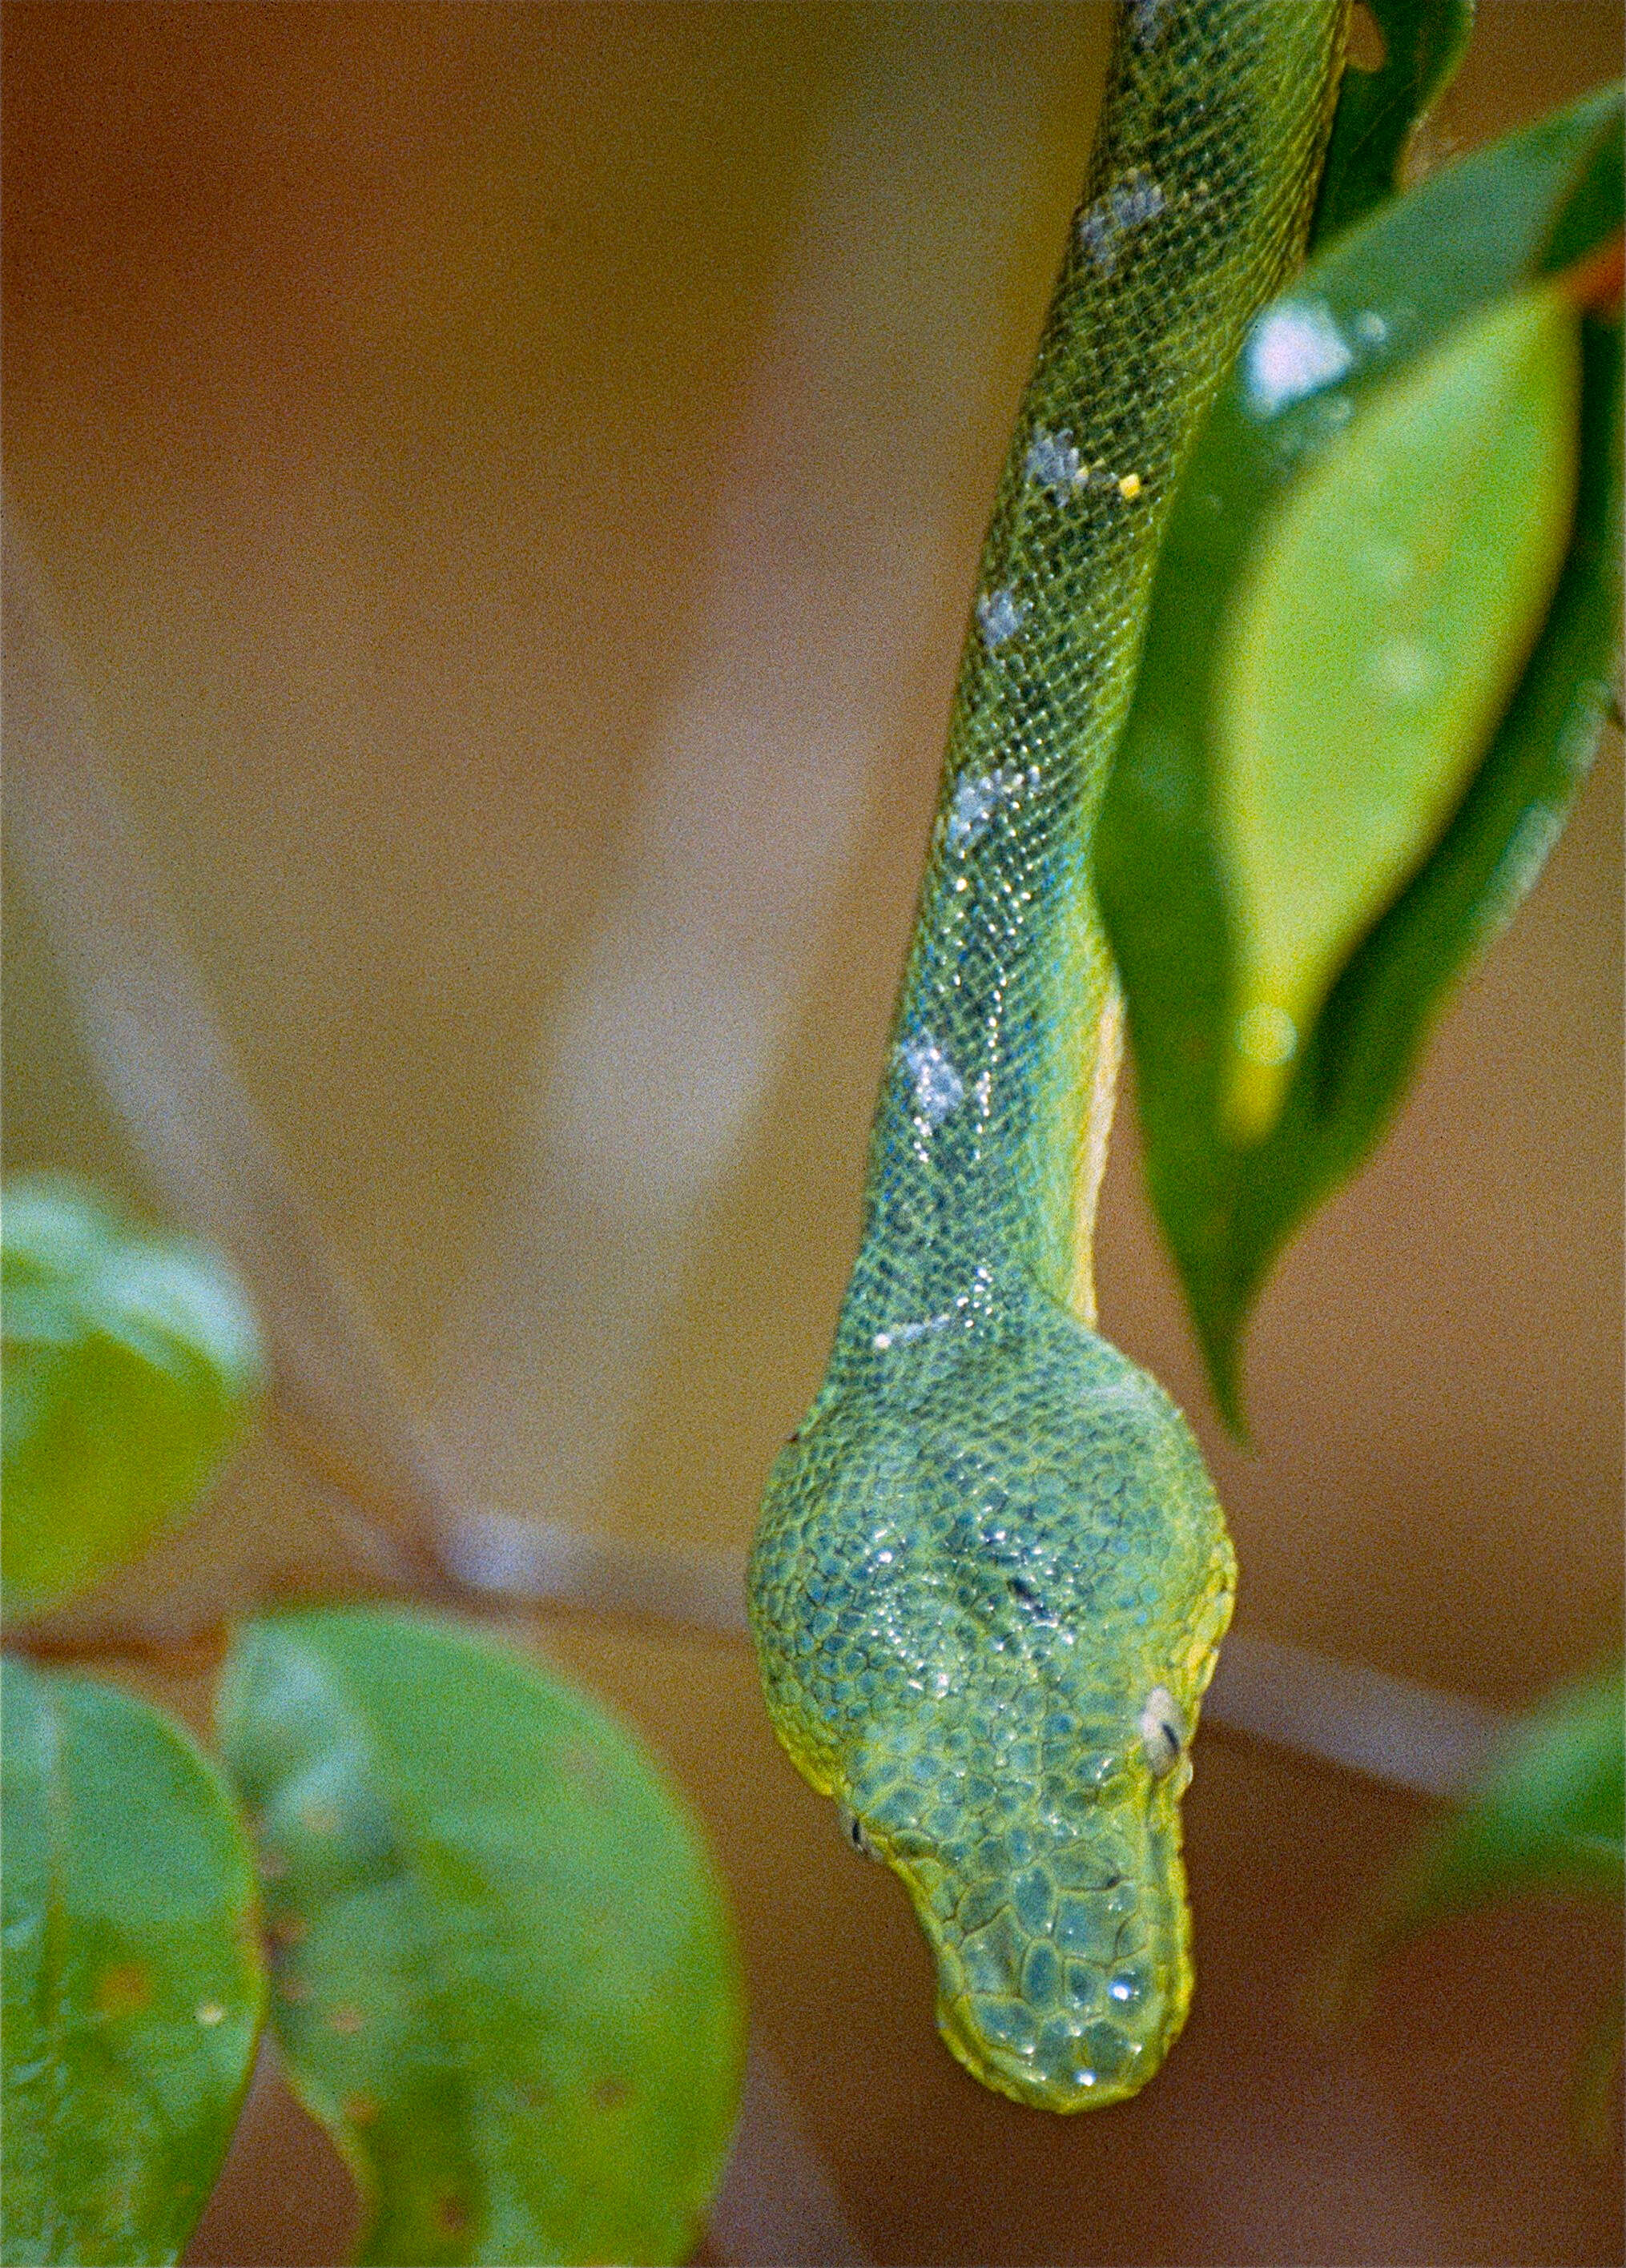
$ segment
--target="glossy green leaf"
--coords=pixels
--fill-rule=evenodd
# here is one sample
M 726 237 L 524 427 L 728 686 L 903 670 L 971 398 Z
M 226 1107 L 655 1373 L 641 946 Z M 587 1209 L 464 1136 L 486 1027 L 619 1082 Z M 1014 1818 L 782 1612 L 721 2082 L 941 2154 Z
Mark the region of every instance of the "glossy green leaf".
M 1585 1683 L 1556 1695 L 1514 1731 L 1461 1808 L 1421 1844 L 1393 1878 L 1361 1928 L 1349 1959 L 1356 1969 L 1367 1969 L 1396 1942 L 1445 1918 L 1515 1896 L 1549 1891 L 1576 1891 L 1618 1899 L 1626 1887 L 1626 1685 L 1618 1662 Z
M 379 2264 L 676 2261 L 686 2257 L 720 2173 L 736 2110 L 744 2025 L 733 1935 L 715 1874 L 692 1818 L 644 1751 L 595 1705 L 530 1660 L 458 1628 L 403 1614 L 350 1609 L 293 1614 L 249 1623 L 237 1636 L 219 1698 L 222 1745 L 258 1827 L 277 1973 L 272 2014 L 294 2082 L 356 2172 L 369 2212 L 361 2258 Z
M 119 2264 L 119 2268 L 176 2260 L 210 2194 L 238 2114 L 262 2017 L 265 1985 L 257 1940 L 253 1859 L 233 1804 L 216 1771 L 181 1729 L 150 1706 L 115 1689 L 8 1661 L 4 1664 L 4 2183 L 0 2257 L 7 2263 Z
M 188 1514 L 248 1425 L 262 1385 L 263 1364 L 254 1320 L 234 1280 L 211 1252 L 133 1231 L 88 1193 L 64 1181 L 42 1178 L 9 1185 L 0 1220 L 4 1307 L 4 1580 L 7 1613 L 23 1616 L 75 1594 L 141 1551 L 159 1530 Z
M 1312 250 L 1365 217 L 1394 191 L 1408 144 L 1425 116 L 1454 75 L 1472 33 L 1474 0 L 1366 0 L 1384 43 L 1384 59 L 1375 70 L 1349 65 L 1341 82 L 1312 234 Z
M 1546 615 L 1569 541 L 1577 486 L 1579 314 L 1551 284 L 1497 302 L 1370 401 L 1342 438 L 1293 484 L 1233 600 L 1215 662 L 1214 809 L 1223 861 L 1231 877 L 1238 1043 L 1231 1052 L 1225 1120 L 1238 1140 L 1259 1139 L 1278 1113 L 1300 1032 L 1309 1030 L 1349 952 L 1435 844 L 1478 764 Z
M 1238 1354 L 1244 1322 L 1272 1261 L 1305 1214 L 1365 1158 L 1398 1104 L 1430 1022 L 1455 980 L 1533 882 L 1590 762 L 1607 704 L 1618 637 L 1621 401 L 1619 327 L 1589 308 L 1579 316 L 1581 372 L 1575 506 L 1567 549 L 1544 622 L 1500 719 L 1431 849 L 1352 944 L 1307 1031 L 1273 1035 L 1290 1071 L 1268 1133 L 1230 1116 L 1240 1054 L 1270 1054 L 1273 1034 L 1244 1021 L 1233 840 L 1219 814 L 1226 669 L 1235 657 L 1238 605 L 1299 490 L 1355 444 L 1386 398 L 1552 271 L 1556 246 L 1573 268 L 1620 231 L 1620 92 L 1610 89 L 1438 175 L 1339 239 L 1254 325 L 1207 427 L 1174 509 L 1158 571 L 1140 678 L 1097 835 L 1099 894 L 1127 993 L 1152 1197 L 1178 1263 L 1221 1407 L 1239 1428 Z M 1325 535 L 1336 575 L 1371 536 L 1359 512 L 1346 510 Z M 1325 765 L 1349 770 L 1367 761 L 1366 747 L 1327 745 Z M 1454 460 L 1436 468 L 1446 488 L 1461 476 Z M 1292 608 L 1277 607 L 1277 622 L 1293 635 Z

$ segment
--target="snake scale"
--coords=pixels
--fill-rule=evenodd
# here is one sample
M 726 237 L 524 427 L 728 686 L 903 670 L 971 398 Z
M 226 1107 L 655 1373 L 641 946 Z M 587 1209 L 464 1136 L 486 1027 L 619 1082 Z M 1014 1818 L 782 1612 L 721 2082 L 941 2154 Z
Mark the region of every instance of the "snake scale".
M 1183 1418 L 1155 1382 L 1096 1332 L 1090 1239 L 1119 1057 L 1119 997 L 1091 891 L 1091 837 L 1112 751 L 1127 708 L 1161 530 L 1186 458 L 1246 324 L 1302 255 L 1342 60 L 1347 0 L 1135 0 L 1120 13 L 1093 163 L 997 494 L 957 686 L 941 793 L 872 1141 L 861 1246 L 822 1388 L 771 1473 L 751 1561 L 750 1611 L 768 1709 L 780 1739 L 813 1787 L 837 1799 L 852 1838 L 902 1877 L 936 1959 L 939 2029 L 976 2079 L 1024 2102 L 1063 2111 L 1122 2100 L 1153 2074 L 1186 2017 L 1193 1981 L 1179 1813 L 1199 1708 L 1232 1606 L 1235 1561 L 1213 1489 Z

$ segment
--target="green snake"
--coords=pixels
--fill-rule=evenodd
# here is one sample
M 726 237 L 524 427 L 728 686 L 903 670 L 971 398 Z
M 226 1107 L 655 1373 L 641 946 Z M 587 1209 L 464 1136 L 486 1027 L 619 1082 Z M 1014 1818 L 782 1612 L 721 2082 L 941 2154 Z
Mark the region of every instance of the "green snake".
M 873 1135 L 861 1245 L 824 1384 L 771 1473 L 752 1557 L 750 1607 L 770 1718 L 813 1787 L 837 1799 L 852 1839 L 901 1876 L 936 1958 L 939 2029 L 976 2079 L 1024 2102 L 1064 2111 L 1122 2100 L 1152 2076 L 1185 2019 L 1194 1981 L 1179 1818 L 1198 1712 L 1233 1604 L 1235 1561 L 1213 1488 L 1185 1420 L 1158 1385 L 1096 1333 L 1090 1243 L 1120 1052 L 1119 994 L 1091 892 L 1091 837 L 1112 747 L 1127 708 L 1161 529 L 1191 444 L 1248 321 L 1302 255 L 1342 58 L 1347 0 L 1135 0 L 1120 12 L 1093 163 L 997 496 L 953 704 L 940 801 Z

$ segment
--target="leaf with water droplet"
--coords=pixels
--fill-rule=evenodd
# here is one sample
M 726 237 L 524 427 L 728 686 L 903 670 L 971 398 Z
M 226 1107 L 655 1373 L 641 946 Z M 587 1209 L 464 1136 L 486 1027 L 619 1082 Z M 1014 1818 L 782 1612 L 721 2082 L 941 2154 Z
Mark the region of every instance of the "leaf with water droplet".
M 207 1248 L 136 1231 L 88 1191 L 62 1178 L 37 1177 L 8 1184 L 0 1233 L 4 1295 L 4 1580 L 7 1613 L 23 1616 L 70 1597 L 137 1554 L 166 1526 L 188 1515 L 249 1425 L 263 1384 L 263 1361 L 253 1314 L 225 1264 Z
M 368 2219 L 359 2258 L 374 2263 L 676 2262 L 687 2257 L 721 2171 L 737 2105 L 743 2026 L 738 1963 L 721 1889 L 695 1822 L 650 1757 L 599 1708 L 532 1660 L 458 1627 L 400 1613 L 353 1609 L 264 1617 L 240 1630 L 223 1679 L 218 1712 L 224 1752 L 258 1824 L 275 1970 L 272 2016 L 297 2091 L 333 2136 L 361 2186 Z
M 1608 283 L 1622 224 L 1621 92 L 1609 88 L 1443 172 L 1336 241 L 1253 326 L 1201 439 L 1164 537 L 1138 683 L 1097 831 L 1098 892 L 1126 993 L 1152 1197 L 1178 1264 L 1222 1410 L 1240 1431 L 1239 1351 L 1245 1322 L 1272 1262 L 1307 1212 L 1363 1162 L 1389 1121 L 1449 989 L 1530 887 L 1588 768 L 1609 698 L 1618 641 L 1622 493 L 1620 330 Z M 1533 367 L 1536 419 L 1555 443 L 1554 462 L 1503 482 L 1496 510 L 1451 416 L 1437 416 L 1433 465 L 1418 451 L 1393 498 L 1370 493 L 1371 468 L 1393 462 L 1404 432 L 1383 433 L 1384 401 L 1426 418 L 1441 379 Z M 1508 552 L 1524 547 L 1521 572 L 1546 600 L 1534 622 L 1520 618 L 1528 589 L 1504 590 L 1495 621 L 1480 621 Z M 1248 674 L 1292 740 L 1278 747 L 1245 718 L 1231 669 Z M 1382 697 L 1428 723 L 1415 739 L 1381 729 Z M 1548 548 L 1571 477 L 1575 501 L 1555 582 Z M 1555 411 L 1574 391 L 1564 340 L 1579 340 L 1578 408 L 1561 434 Z M 1480 493 L 1480 549 L 1457 542 L 1453 516 Z M 1343 839 L 1352 810 L 1365 831 Z
M 176 2261 L 210 2194 L 236 2120 L 263 2014 L 265 1982 L 257 1945 L 254 1862 L 233 1803 L 216 1771 L 181 1728 L 149 1705 L 110 1686 L 4 1663 L 4 2173 L 0 2256 L 8 2263 L 119 2264 L 119 2268 Z
M 1258 1140 L 1280 1112 L 1299 1031 L 1309 1031 L 1350 951 L 1437 842 L 1483 754 L 1547 613 L 1568 542 L 1575 498 L 1580 365 L 1578 312 L 1550 284 L 1510 296 L 1453 332 L 1436 351 L 1369 398 L 1357 418 L 1285 496 L 1232 600 L 1215 661 L 1214 815 L 1231 888 L 1237 1026 L 1227 1070 L 1225 1122 L 1238 1140 Z

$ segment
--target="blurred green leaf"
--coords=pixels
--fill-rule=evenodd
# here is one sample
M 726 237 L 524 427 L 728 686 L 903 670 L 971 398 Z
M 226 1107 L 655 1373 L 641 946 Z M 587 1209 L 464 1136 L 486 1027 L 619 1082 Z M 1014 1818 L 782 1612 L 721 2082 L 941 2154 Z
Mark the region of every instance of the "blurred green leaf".
M 1608 1995 L 1583 2046 L 1571 2092 L 1572 2123 L 1578 2139 L 1599 2161 L 1607 2164 L 1611 2154 L 1615 2124 L 1609 2111 L 1623 2055 L 1622 2027 L 1626 2015 L 1626 1999 L 1618 1986 Z
M 272 2014 L 296 2087 L 357 2173 L 370 2216 L 360 2257 L 373 2263 L 669 2262 L 686 2257 L 721 2172 L 737 2105 L 744 2020 L 733 1935 L 715 1874 L 691 1816 L 642 1750 L 595 1706 L 535 1664 L 477 1636 L 405 1614 L 358 1610 L 294 1613 L 244 1625 L 228 1662 L 218 1705 L 223 1748 L 257 1823 L 277 1972 Z
M 1487 720 L 1482 752 L 1457 746 L 1451 760 L 1468 784 L 1388 902 L 1366 902 L 1349 956 L 1302 989 L 1326 1002 L 1305 1031 L 1248 1019 L 1233 818 L 1223 811 L 1237 713 L 1228 681 L 1262 558 L 1277 571 L 1273 632 L 1301 650 L 1297 666 L 1252 651 L 1249 666 L 1273 669 L 1290 699 L 1291 666 L 1308 667 L 1304 627 L 1323 607 L 1311 579 L 1325 573 L 1347 599 L 1314 665 L 1341 703 L 1339 730 L 1354 730 L 1339 674 L 1358 674 L 1383 614 L 1350 593 L 1350 574 L 1375 533 L 1357 463 L 1397 387 L 1417 386 L 1432 358 L 1474 347 L 1473 331 L 1517 298 L 1548 306 L 1534 290 L 1561 239 L 1574 268 L 1620 230 L 1620 93 L 1608 89 L 1437 176 L 1338 241 L 1251 329 L 1176 502 L 1157 575 L 1140 678 L 1097 837 L 1099 895 L 1127 992 L 1152 1197 L 1179 1269 L 1221 1408 L 1238 1430 L 1240 1332 L 1270 1263 L 1305 1214 L 1368 1154 L 1397 1106 L 1431 1020 L 1465 964 L 1501 925 L 1539 872 L 1596 746 L 1618 638 L 1621 398 L 1619 333 L 1566 273 L 1554 289 L 1578 313 L 1581 370 L 1576 511 L 1550 607 L 1499 722 Z M 1292 536 L 1301 482 L 1330 482 L 1339 509 L 1321 518 L 1319 563 L 1300 549 L 1297 604 L 1271 547 Z M 1487 470 L 1445 453 L 1436 472 L 1441 537 Z M 1285 1076 L 1268 1110 L 1238 1109 L 1238 1062 L 1282 1054 Z M 1345 794 L 1370 756 L 1365 732 L 1349 742 L 1332 731 L 1318 758 Z M 1316 762 L 1315 718 L 1305 706 L 1300 768 Z M 1332 840 L 1308 856 L 1342 857 Z
M 9 1185 L 0 1221 L 0 1288 L 4 1300 L 4 1580 L 7 1613 L 24 1616 L 87 1588 L 109 1569 L 138 1555 L 158 1531 L 188 1513 L 248 1424 L 264 1378 L 254 1317 L 224 1263 L 205 1249 L 133 1231 L 89 1193 L 67 1182 L 41 1177 Z
M 1622 286 L 1622 235 L 1623 202 L 1626 199 L 1626 147 L 1620 127 L 1622 92 L 1618 85 L 1587 100 L 1613 106 L 1614 130 L 1600 134 L 1576 170 L 1574 179 L 1546 236 L 1534 272 L 1555 276 L 1606 252 L 1607 291 L 1618 314 Z M 1571 114 L 1560 113 L 1559 122 Z
M 253 1859 L 226 1789 L 184 1732 L 149 1705 L 114 1689 L 7 1660 L 0 1675 L 4 1708 L 4 2261 L 135 2265 L 176 2261 L 209 2196 L 235 2123 L 263 2014 L 265 1983 L 257 1944 Z
M 1383 61 L 1374 71 L 1348 65 L 1342 79 L 1312 233 L 1312 249 L 1364 218 L 1393 192 L 1408 145 L 1419 125 L 1454 76 L 1473 31 L 1474 0 L 1366 0 L 1386 48 Z
M 1234 600 L 1216 663 L 1213 808 L 1231 888 L 1238 1045 L 1231 1050 L 1224 1118 L 1238 1140 L 1260 1139 L 1278 1114 L 1297 1049 L 1350 951 L 1437 841 L 1478 764 L 1546 615 L 1568 544 L 1575 500 L 1580 365 L 1578 312 L 1552 284 L 1502 299 L 1368 401 L 1340 445 L 1306 469 L 1283 500 Z
M 1357 1940 L 1357 1957 L 1371 1962 L 1399 1940 L 1445 1917 L 1530 1892 L 1573 1890 L 1619 1898 L 1626 1886 L 1626 1682 L 1616 1662 L 1585 1683 L 1556 1695 L 1516 1729 L 1461 1809 L 1419 1847 L 1388 1886 Z

